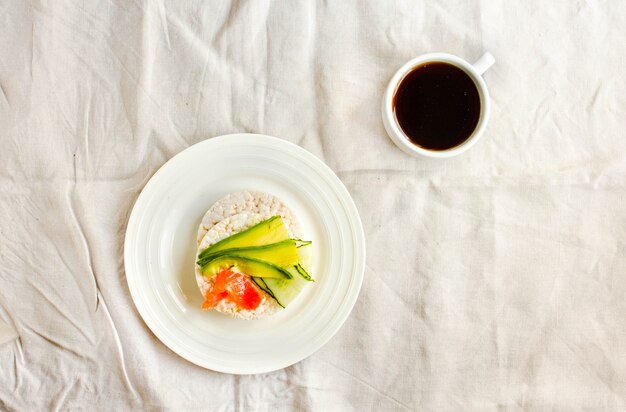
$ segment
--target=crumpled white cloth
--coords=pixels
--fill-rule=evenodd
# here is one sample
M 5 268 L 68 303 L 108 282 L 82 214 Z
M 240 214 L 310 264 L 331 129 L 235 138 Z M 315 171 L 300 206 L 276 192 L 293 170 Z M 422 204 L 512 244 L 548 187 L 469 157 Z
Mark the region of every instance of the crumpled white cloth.
M 551 410 L 626 410 L 626 212 L 625 2 L 440 2 L 436 1 L 236 2 L 112 1 L 3 2 L 0 9 L 0 319 L 15 327 L 21 338 L 0 346 L 0 410 L 320 410 L 547 411 Z M 291 368 L 266 375 L 237 377 L 204 370 L 176 356 L 151 334 L 135 309 L 127 287 L 123 264 L 123 238 L 130 209 L 146 181 L 165 161 L 183 149 L 208 137 L 236 132 L 254 132 L 278 136 L 301 145 L 323 159 L 347 185 L 362 215 L 368 246 L 367 268 L 360 298 L 342 330 L 321 351 Z M 464 156 L 444 161 L 408 158 L 386 136 L 380 118 L 380 100 L 389 78 L 402 63 L 423 52 L 445 51 L 473 61 L 488 49 L 498 62 L 484 75 L 492 97 L 492 117 L 483 139 Z
M 0 345 L 11 341 L 12 340 L 17 338 L 18 336 L 16 332 L 13 328 L 2 321 L 0 319 Z

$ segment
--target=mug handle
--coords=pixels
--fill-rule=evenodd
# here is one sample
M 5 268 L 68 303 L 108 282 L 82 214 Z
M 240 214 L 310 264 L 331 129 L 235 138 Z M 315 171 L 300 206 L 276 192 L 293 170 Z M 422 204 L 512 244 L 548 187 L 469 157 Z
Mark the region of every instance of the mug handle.
M 472 64 L 475 70 L 481 75 L 485 73 L 495 62 L 494 56 L 490 52 L 485 52 L 477 61 Z

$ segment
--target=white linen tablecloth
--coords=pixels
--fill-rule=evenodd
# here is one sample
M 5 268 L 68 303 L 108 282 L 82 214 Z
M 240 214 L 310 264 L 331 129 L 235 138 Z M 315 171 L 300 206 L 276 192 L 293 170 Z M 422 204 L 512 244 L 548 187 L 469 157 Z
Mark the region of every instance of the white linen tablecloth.
M 310 2 L 28 1 L 0 1 L 0 320 L 16 330 L 20 337 L 0 346 L 0 410 L 284 410 L 346 411 L 351 410 L 516 411 L 626 410 L 626 2 L 620 1 L 491 2 L 487 1 Z M 189 146 L 210 137 L 237 132 L 267 133 L 294 142 L 323 159 L 347 185 L 361 213 L 368 247 L 367 266 L 361 295 L 345 326 L 323 349 L 300 363 L 272 374 L 233 377 L 205 370 L 178 357 L 157 340 L 142 321 L 129 295 L 123 264 L 123 239 L 130 210 L 144 184 L 167 159 Z M 482 141 L 461 157 L 439 161 L 410 158 L 398 150 L 386 135 L 380 117 L 380 98 L 392 73 L 407 60 L 424 52 L 447 51 L 472 61 L 488 49 L 498 61 L 485 75 L 492 99 L 492 117 Z

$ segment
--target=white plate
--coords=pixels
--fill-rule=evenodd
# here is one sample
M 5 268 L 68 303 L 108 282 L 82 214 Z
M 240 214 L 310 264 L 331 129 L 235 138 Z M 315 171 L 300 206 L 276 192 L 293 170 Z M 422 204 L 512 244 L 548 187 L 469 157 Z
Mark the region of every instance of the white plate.
M 162 342 L 179 355 L 196 364 L 216 371 L 239 374 L 263 373 L 287 367 L 309 356 L 321 347 L 337 332 L 348 316 L 357 298 L 362 282 L 365 263 L 365 244 L 362 226 L 356 207 L 344 185 L 324 163 L 307 151 L 293 144 L 273 137 L 248 134 L 236 134 L 213 138 L 194 145 L 169 160 L 148 182 L 136 202 L 127 227 L 124 256 L 127 279 L 135 305 L 148 326 Z M 315 282 L 307 287 L 284 311 L 264 319 L 251 321 L 233 319 L 214 311 L 202 311 L 200 307 L 203 300 L 194 279 L 194 263 L 197 228 L 204 213 L 216 200 L 229 193 L 242 190 L 258 190 L 276 194 L 295 212 L 302 224 L 304 237 L 315 242 Z

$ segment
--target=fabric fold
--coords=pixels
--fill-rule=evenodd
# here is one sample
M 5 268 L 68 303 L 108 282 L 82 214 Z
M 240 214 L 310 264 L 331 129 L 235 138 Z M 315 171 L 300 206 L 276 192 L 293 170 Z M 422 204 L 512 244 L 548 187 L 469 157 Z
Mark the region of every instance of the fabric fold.
M 19 336 L 13 327 L 12 327 L 1 320 L 0 321 L 0 345 L 4 345 L 3 344 L 11 341 L 19 337 Z

